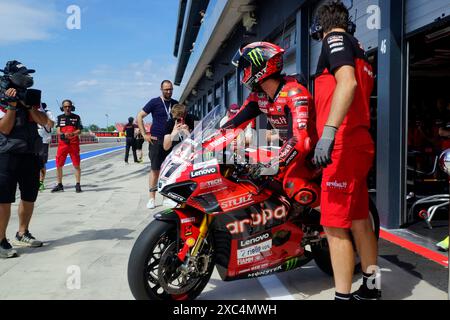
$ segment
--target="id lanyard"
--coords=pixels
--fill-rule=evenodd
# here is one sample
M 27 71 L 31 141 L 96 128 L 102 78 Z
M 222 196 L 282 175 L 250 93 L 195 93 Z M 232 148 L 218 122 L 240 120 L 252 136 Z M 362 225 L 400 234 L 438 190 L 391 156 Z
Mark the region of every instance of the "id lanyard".
M 167 114 L 168 120 L 172 119 L 171 118 L 170 111 L 172 104 L 173 103 L 169 102 L 169 108 L 167 108 L 166 103 L 165 103 L 163 98 L 161 96 L 160 98 L 163 103 L 164 107 L 164 108 Z

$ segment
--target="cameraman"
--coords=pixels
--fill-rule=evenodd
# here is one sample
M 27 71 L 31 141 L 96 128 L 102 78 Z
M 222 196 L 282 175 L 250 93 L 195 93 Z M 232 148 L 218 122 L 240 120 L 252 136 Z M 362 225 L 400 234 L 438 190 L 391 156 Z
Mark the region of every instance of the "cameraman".
M 80 144 L 79 135 L 81 134 L 82 126 L 80 117 L 72 112 L 76 110 L 71 100 L 65 99 L 62 104 L 61 111 L 65 112 L 57 117 L 57 135 L 59 138 L 58 148 L 56 157 L 57 177 L 58 184 L 52 189 L 51 193 L 65 191 L 62 183 L 63 169 L 68 153 L 70 156 L 75 170 L 76 184 L 76 193 L 80 193 L 82 192 L 80 184 L 81 175 L 80 160 Z
M 0 258 L 10 258 L 18 255 L 6 238 L 6 231 L 11 212 L 11 204 L 15 202 L 16 185 L 19 184 L 21 199 L 18 210 L 19 220 L 19 229 L 15 236 L 14 244 L 21 246 L 36 247 L 42 246 L 42 242 L 35 239 L 28 230 L 38 192 L 40 161 L 38 154 L 42 141 L 38 135 L 37 124 L 44 125 L 49 121 L 46 114 L 39 111 L 39 102 L 35 97 L 30 99 L 26 89 L 33 85 L 33 78 L 29 75 L 36 71 L 28 69 L 18 61 L 10 61 L 2 71 L 5 75 L 2 79 L 2 88 L 6 89 L 2 94 L 0 106 Z

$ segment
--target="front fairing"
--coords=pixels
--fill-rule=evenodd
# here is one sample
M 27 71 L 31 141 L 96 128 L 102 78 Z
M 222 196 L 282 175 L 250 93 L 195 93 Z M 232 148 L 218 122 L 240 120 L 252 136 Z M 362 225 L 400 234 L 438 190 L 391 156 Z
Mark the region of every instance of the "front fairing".
M 226 114 L 226 109 L 221 106 L 217 106 L 206 116 L 196 124 L 195 128 L 190 137 L 185 139 L 173 148 L 172 152 L 167 156 L 161 167 L 158 189 L 160 193 L 166 186 L 182 182 L 189 182 L 189 172 L 193 170 L 195 165 L 200 165 L 206 160 L 212 160 L 210 159 L 206 159 L 203 147 L 204 143 L 214 138 L 218 133 L 222 120 Z

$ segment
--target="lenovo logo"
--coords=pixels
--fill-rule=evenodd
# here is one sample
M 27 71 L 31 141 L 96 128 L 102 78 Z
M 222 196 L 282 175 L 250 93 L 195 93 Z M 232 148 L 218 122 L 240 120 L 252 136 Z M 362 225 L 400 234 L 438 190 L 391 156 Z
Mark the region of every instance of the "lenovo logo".
M 192 171 L 190 175 L 192 179 L 193 178 L 194 178 L 206 175 L 214 174 L 218 172 L 216 167 L 210 167 L 212 168 L 208 168 Z
M 251 245 L 259 243 L 269 238 L 270 236 L 269 232 L 264 234 L 260 235 L 254 238 L 249 239 L 240 241 L 240 245 L 241 247 L 245 247 Z

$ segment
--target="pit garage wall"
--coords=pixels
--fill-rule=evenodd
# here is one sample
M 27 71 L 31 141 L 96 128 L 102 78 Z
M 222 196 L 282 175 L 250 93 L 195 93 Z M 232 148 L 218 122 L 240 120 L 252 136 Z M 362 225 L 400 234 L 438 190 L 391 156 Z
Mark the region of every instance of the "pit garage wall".
M 450 15 L 450 0 L 405 0 L 405 34 L 408 34 L 417 30 L 436 21 L 437 19 L 441 19 Z

